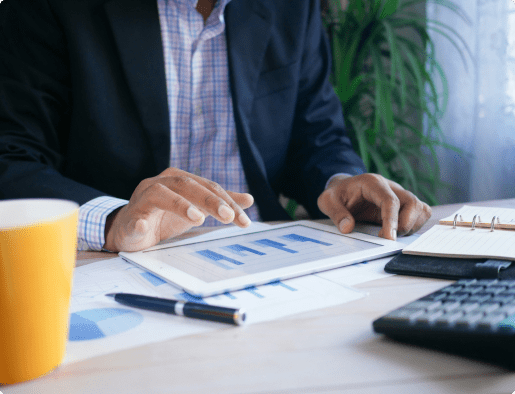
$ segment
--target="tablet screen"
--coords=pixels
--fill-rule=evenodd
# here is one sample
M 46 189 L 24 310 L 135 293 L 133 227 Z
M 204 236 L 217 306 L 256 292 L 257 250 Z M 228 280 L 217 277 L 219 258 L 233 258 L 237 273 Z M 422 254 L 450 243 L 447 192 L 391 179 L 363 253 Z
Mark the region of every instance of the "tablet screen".
M 160 249 L 142 252 L 146 256 L 171 266 L 208 283 L 254 274 L 340 255 L 381 247 L 382 245 L 345 236 L 301 225 L 293 225 L 287 227 L 265 230 L 248 234 L 178 246 L 165 247 Z

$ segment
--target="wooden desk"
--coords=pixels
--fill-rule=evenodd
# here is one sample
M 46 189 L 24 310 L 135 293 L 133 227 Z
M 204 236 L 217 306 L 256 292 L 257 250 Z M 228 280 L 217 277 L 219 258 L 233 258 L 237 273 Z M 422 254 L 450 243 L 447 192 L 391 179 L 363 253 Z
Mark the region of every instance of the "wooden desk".
M 371 324 L 374 319 L 406 303 L 447 285 L 450 281 L 395 276 L 366 283 L 357 286 L 369 292 L 369 296 L 347 304 L 297 315 L 271 322 L 241 327 L 224 327 L 217 331 L 177 339 L 127 350 L 61 367 L 44 377 L 17 385 L 0 387 L 3 394 L 20 393 L 124 393 L 260 393 L 352 393 L 356 394 L 373 393 L 440 393 L 512 393 L 515 388 L 515 374 L 499 367 L 453 355 L 394 342 L 374 333 Z M 434 207 L 432 220 L 420 231 L 425 231 L 441 218 L 451 214 L 462 204 Z M 113 255 L 108 254 L 80 252 L 78 265 Z M 469 205 L 493 205 L 515 208 L 515 199 Z

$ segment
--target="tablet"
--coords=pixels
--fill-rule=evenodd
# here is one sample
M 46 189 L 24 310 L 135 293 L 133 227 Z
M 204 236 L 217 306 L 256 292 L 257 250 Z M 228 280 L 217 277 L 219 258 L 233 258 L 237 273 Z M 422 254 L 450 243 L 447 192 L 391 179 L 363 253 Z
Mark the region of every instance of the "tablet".
M 399 253 L 405 245 L 397 242 L 361 233 L 341 234 L 335 227 L 307 221 L 297 221 L 248 232 L 236 233 L 220 238 L 198 241 L 189 239 L 171 244 L 158 245 L 139 252 L 124 252 L 118 253 L 122 258 L 143 268 L 195 296 L 208 296 L 268 283 L 362 262 Z

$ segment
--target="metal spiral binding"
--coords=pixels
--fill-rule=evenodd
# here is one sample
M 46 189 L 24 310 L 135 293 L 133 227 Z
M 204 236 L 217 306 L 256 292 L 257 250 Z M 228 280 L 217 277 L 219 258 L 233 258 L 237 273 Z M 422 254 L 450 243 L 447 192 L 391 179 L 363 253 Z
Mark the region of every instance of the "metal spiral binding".
M 500 218 L 497 216 L 493 216 L 490 227 L 490 231 L 492 232 L 495 230 L 495 226 L 496 224 L 500 224 Z M 474 215 L 473 220 L 472 218 L 471 230 L 475 230 L 476 223 L 481 223 L 481 220 L 479 215 Z M 454 216 L 453 225 L 453 229 L 456 229 L 458 221 L 458 216 L 459 218 L 459 222 L 463 222 L 463 219 L 461 214 L 457 214 Z
M 455 229 L 457 224 L 457 219 L 459 215 L 460 221 L 461 223 L 463 220 L 462 216 L 458 214 L 456 214 L 453 221 L 453 229 Z
M 498 216 L 494 216 L 492 219 L 490 229 L 491 232 L 493 232 L 495 227 L 495 220 L 497 217 L 497 224 L 500 224 L 500 220 Z
M 477 223 L 480 223 L 481 222 L 480 217 L 479 215 L 474 215 L 472 222 L 471 229 L 472 230 L 476 229 L 475 228 L 476 222 L 476 217 L 477 219 Z

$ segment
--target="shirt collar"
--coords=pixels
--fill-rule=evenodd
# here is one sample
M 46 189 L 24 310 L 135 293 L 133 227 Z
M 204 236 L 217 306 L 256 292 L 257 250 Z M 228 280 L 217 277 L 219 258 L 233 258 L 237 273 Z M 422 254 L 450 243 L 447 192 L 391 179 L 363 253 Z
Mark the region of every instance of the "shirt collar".
M 198 1 L 199 0 L 172 0 L 176 3 L 180 5 L 185 5 L 189 7 L 196 8 Z M 218 8 L 220 9 L 222 14 L 224 12 L 226 5 L 232 0 L 217 0 L 215 4 L 215 6 L 213 12 Z

